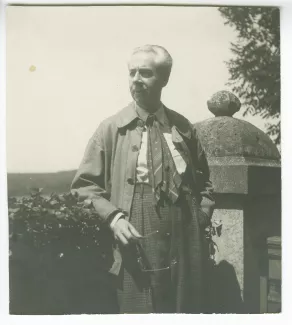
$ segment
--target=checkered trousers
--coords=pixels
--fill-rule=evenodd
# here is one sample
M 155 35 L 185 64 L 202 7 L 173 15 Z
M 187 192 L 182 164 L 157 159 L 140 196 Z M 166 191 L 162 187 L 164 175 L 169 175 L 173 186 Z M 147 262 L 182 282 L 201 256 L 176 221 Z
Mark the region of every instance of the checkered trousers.
M 120 313 L 172 313 L 177 312 L 176 304 L 178 292 L 183 291 L 185 285 L 184 276 L 185 271 L 184 254 L 181 235 L 175 235 L 179 232 L 172 230 L 180 228 L 178 215 L 181 215 L 181 208 L 177 205 L 170 205 L 165 202 L 164 206 L 156 208 L 153 205 L 153 195 L 151 186 L 144 184 L 137 184 L 133 200 L 130 223 L 138 230 L 140 234 L 146 237 L 139 242 L 139 252 L 136 245 L 132 244 L 125 248 L 121 248 L 121 252 L 123 257 L 123 288 L 118 293 L 120 309 Z M 150 272 L 143 272 L 138 262 L 139 256 L 141 253 L 147 269 L 154 270 Z M 155 271 L 159 269 L 163 270 Z

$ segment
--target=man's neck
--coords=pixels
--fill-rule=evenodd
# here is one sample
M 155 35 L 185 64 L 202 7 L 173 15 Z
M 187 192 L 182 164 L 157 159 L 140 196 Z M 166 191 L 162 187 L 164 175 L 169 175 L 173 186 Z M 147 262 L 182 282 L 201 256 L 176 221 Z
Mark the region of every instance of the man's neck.
M 142 110 L 147 114 L 153 114 L 158 110 L 161 108 L 162 104 L 160 100 L 158 102 L 145 105 L 146 104 L 137 103 L 137 102 L 135 103 L 138 108 Z
M 154 110 L 150 112 L 148 111 L 150 110 L 146 110 L 142 108 L 136 103 L 135 102 L 136 110 L 136 111 L 139 117 L 140 117 L 145 123 L 147 119 L 149 115 L 150 114 L 155 114 L 156 116 L 156 117 L 161 124 L 163 124 L 165 123 L 165 119 L 163 107 L 163 105 L 160 101 L 160 105 L 154 112 Z

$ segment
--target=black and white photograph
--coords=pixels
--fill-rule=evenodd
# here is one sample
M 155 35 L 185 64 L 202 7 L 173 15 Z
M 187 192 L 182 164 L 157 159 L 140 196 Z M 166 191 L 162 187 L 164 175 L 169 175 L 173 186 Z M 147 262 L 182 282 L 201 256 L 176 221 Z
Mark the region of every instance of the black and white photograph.
M 7 205 L 9 233 L 9 315 L 154 314 L 278 314 L 282 312 L 281 169 L 281 137 L 280 8 L 276 6 L 131 5 L 36 6 L 8 5 L 6 9 L 6 137 Z

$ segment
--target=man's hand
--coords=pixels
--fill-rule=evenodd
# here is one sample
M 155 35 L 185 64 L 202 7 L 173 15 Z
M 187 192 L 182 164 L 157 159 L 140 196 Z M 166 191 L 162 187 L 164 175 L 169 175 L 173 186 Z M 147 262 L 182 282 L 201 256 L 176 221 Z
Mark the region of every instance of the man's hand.
M 210 215 L 208 209 L 206 212 L 206 209 L 200 208 L 198 211 L 198 217 L 199 223 L 201 227 L 205 228 L 211 224 L 211 218 L 208 216 Z
M 142 237 L 134 227 L 133 225 L 126 220 L 122 218 L 120 218 L 114 225 L 112 228 L 114 235 L 115 239 L 117 240 L 124 245 L 128 245 L 131 242 L 135 241 L 140 238 Z

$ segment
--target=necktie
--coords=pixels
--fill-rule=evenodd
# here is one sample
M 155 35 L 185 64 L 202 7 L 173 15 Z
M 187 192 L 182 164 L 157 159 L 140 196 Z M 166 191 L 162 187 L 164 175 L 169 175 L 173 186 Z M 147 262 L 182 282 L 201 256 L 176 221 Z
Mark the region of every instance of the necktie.
M 181 178 L 176 169 L 175 164 L 171 155 L 170 150 L 164 137 L 159 127 L 159 123 L 157 120 L 155 115 L 150 114 L 147 119 L 146 123 L 148 135 L 147 161 L 149 172 L 149 179 L 153 189 L 155 202 L 156 204 L 160 199 L 162 190 L 170 200 L 174 203 L 177 199 L 179 195 L 179 189 L 182 182 Z
M 148 137 L 147 159 L 147 163 L 149 172 L 149 179 L 153 189 L 154 195 L 157 201 L 159 200 L 160 196 L 158 189 L 158 186 L 162 183 L 163 177 L 162 171 L 163 161 L 162 146 L 161 139 L 161 135 L 159 129 L 158 121 L 156 119 L 155 115 L 151 114 L 147 118 L 146 122 Z

